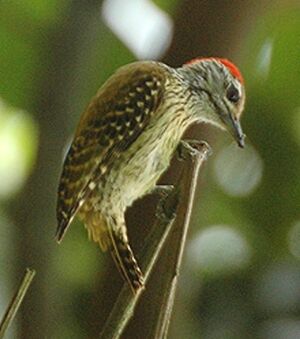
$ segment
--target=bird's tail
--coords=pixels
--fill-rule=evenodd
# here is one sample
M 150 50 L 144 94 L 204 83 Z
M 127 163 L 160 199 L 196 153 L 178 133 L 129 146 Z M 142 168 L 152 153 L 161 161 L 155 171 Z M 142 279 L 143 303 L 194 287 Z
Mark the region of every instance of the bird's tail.
M 83 219 L 89 235 L 89 238 L 99 244 L 103 251 L 109 250 L 114 260 L 119 271 L 123 277 L 129 284 L 133 292 L 137 293 L 139 289 L 144 288 L 144 282 L 143 275 L 138 265 L 129 243 L 126 230 L 125 221 L 120 218 L 114 218 L 110 216 L 109 218 L 104 217 L 100 213 L 96 213 L 88 211 L 85 212 L 78 215 Z
M 120 232 L 114 232 L 110 227 L 108 232 L 109 234 L 111 245 L 110 251 L 118 269 L 123 277 L 129 284 L 133 292 L 136 293 L 142 288 L 144 287 L 144 278 L 142 273 L 136 260 L 133 252 L 129 244 L 127 236 L 125 226 L 124 231 Z

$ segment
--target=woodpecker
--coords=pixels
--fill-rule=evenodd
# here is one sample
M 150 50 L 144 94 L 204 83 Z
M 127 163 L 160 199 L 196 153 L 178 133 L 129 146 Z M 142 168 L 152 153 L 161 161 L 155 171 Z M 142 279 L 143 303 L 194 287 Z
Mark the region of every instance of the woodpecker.
M 160 62 L 148 61 L 135 62 L 122 67 L 105 82 L 82 115 L 70 147 L 64 162 L 58 190 L 56 239 L 59 243 L 76 214 L 85 224 L 90 239 L 99 244 L 103 251 L 110 251 L 121 273 L 135 293 L 144 286 L 143 276 L 129 243 L 125 219 L 125 211 L 134 201 L 155 190 L 157 181 L 167 168 L 184 132 L 191 124 L 199 122 L 209 123 L 229 132 L 240 147 L 244 147 L 244 135 L 239 121 L 244 107 L 245 94 L 243 77 L 237 67 L 227 59 L 211 57 L 194 59 L 178 68 L 173 68 Z

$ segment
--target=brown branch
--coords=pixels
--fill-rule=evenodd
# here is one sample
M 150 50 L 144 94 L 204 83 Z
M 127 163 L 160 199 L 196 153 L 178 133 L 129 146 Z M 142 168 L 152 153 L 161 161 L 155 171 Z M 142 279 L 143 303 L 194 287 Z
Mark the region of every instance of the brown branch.
M 184 148 L 190 156 L 185 166 L 179 187 L 168 197 L 164 205 L 167 211 L 174 211 L 179 198 L 180 200 L 175 223 L 173 218 L 157 221 L 145 243 L 142 253 L 144 253 L 140 261 L 142 269 L 145 273 L 145 282 L 147 282 L 154 265 L 158 258 L 165 242 L 168 236 L 172 236 L 178 245 L 176 248 L 178 249 L 167 273 L 160 278 L 163 280 L 165 294 L 160 307 L 154 328 L 154 332 L 159 336 L 152 336 L 159 339 L 167 333 L 169 320 L 172 312 L 174 295 L 176 290 L 178 273 L 181 262 L 188 227 L 190 220 L 195 191 L 200 167 L 206 158 L 209 152 L 209 148 L 207 144 L 201 143 L 188 144 L 183 142 Z M 124 285 L 108 318 L 101 333 L 100 338 L 104 339 L 113 338 L 120 338 L 125 328 L 132 316 L 136 305 L 141 295 L 141 291 L 134 296 L 126 284 Z
M 142 293 L 142 289 L 134 295 L 126 283 L 124 285 L 108 318 L 100 335 L 100 338 L 104 339 L 119 338 L 123 332 L 128 322 L 133 315 L 134 309 Z M 143 270 L 145 283 L 147 283 L 150 273 L 159 255 L 165 241 L 174 221 L 174 217 L 169 219 L 164 219 L 159 221 L 155 224 L 146 241 L 143 251 L 143 255 L 140 261 L 142 270 Z M 178 197 L 178 192 L 174 192 L 170 197 L 169 203 L 175 205 Z
M 190 222 L 194 199 L 201 165 L 208 155 L 210 151 L 208 144 L 204 143 L 189 144 L 193 147 L 191 160 L 192 166 L 190 163 L 185 166 L 181 181 L 181 194 L 182 198 L 177 213 L 177 217 L 168 238 L 168 245 L 164 251 L 161 265 L 165 268 L 164 273 L 161 279 L 160 287 L 164 292 L 161 296 L 157 311 L 152 314 L 158 315 L 152 319 L 153 324 L 149 324 L 150 330 L 149 338 L 166 338 L 174 304 L 175 294 L 177 288 L 179 273 L 182 261 L 186 240 L 188 230 Z
M 34 270 L 27 268 L 23 278 L 19 287 L 16 293 L 10 303 L 1 321 L 0 326 L 0 339 L 4 338 L 7 329 L 10 325 L 15 317 L 24 298 L 27 292 L 29 287 L 31 284 L 36 272 Z

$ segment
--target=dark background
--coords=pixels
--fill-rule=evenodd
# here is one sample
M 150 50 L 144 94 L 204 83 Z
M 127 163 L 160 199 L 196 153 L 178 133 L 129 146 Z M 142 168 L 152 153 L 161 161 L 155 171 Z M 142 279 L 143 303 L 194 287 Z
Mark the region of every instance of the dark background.
M 176 0 L 137 1 L 56 0 L 50 1 L 34 0 L 1 0 L 0 5 L 0 311 L 2 315 L 26 267 L 36 268 L 37 275 L 7 338 L 92 338 L 97 336 L 121 286 L 122 282 L 108 255 L 102 255 L 96 245 L 88 242 L 86 232 L 79 222 L 74 222 L 61 246 L 54 242 L 56 190 L 64 153 L 81 113 L 98 88 L 117 67 L 137 59 L 157 58 L 175 67 L 196 56 L 220 56 L 229 58 L 238 64 L 245 78 L 247 94 L 247 102 L 242 124 L 248 137 L 246 150 L 239 150 L 228 136 L 209 126 L 192 128 L 188 135 L 210 141 L 214 152 L 202 170 L 175 308 L 169 338 L 237 339 L 242 338 L 300 339 L 300 155 L 300 3 L 295 0 L 260 1 L 240 0 L 226 1 Z M 135 248 L 142 241 L 152 222 L 153 199 L 148 198 L 136 204 L 128 213 L 129 231 Z M 132 324 L 127 338 L 144 338 L 143 312 L 139 321 Z M 164 180 L 172 182 L 179 166 L 175 161 Z M 125 26 L 132 29 L 120 36 L 117 27 L 127 18 Z M 132 3 L 142 12 L 126 11 L 126 4 Z M 146 28 L 143 45 L 139 32 Z M 109 17 L 104 8 L 110 8 L 114 16 Z M 150 23 L 150 18 L 155 23 L 151 30 Z

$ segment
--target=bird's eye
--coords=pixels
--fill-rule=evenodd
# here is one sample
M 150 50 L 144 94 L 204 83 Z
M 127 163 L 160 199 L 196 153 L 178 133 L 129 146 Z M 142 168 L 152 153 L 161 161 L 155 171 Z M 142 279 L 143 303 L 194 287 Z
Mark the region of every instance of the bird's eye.
M 234 85 L 230 85 L 227 90 L 226 95 L 226 96 L 229 101 L 233 103 L 237 103 L 240 99 L 240 95 L 239 91 Z

